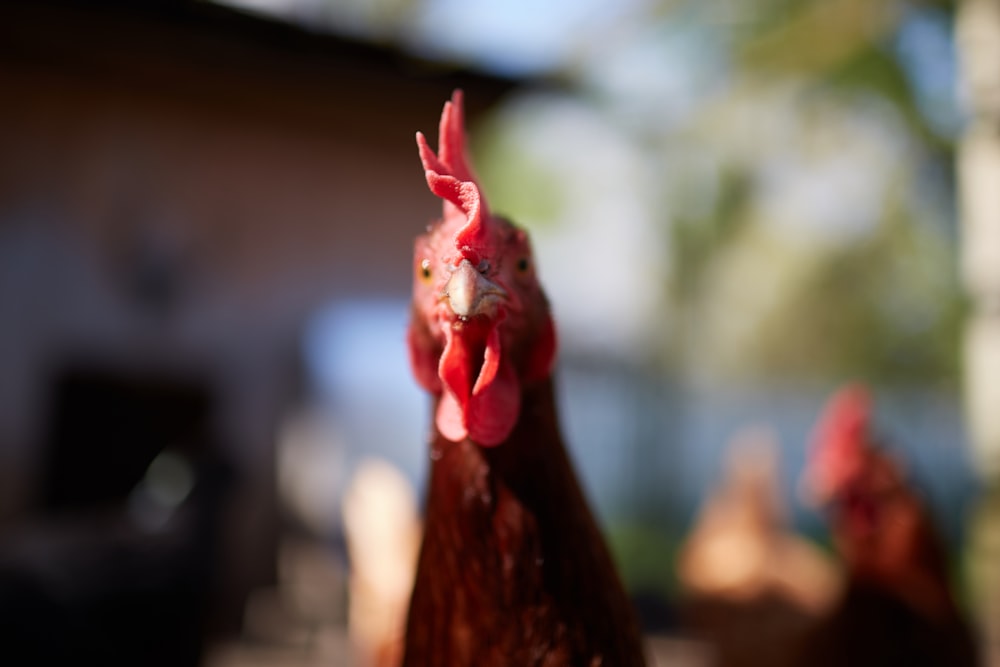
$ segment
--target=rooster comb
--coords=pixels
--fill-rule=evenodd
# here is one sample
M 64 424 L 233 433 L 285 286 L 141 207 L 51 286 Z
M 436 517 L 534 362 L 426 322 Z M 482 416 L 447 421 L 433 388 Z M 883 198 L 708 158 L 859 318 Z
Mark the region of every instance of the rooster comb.
M 849 441 L 850 442 L 863 441 L 868 433 L 870 426 L 872 403 L 871 395 L 867 387 L 859 383 L 853 383 L 840 388 L 827 403 L 816 430 L 815 439 L 820 443 Z
M 486 243 L 484 221 L 488 215 L 486 205 L 467 159 L 465 141 L 463 95 L 461 90 L 455 90 L 450 101 L 445 103 L 439 126 L 439 145 L 437 155 L 430 147 L 423 133 L 417 132 L 416 137 L 420 156 L 429 188 L 434 194 L 444 200 L 444 224 L 455 229 L 454 239 L 457 250 L 476 264 Z
M 813 431 L 811 462 L 809 475 L 814 492 L 821 496 L 827 496 L 862 472 L 865 462 L 864 454 L 871 446 L 872 397 L 867 387 L 857 382 L 840 388 L 827 402 Z

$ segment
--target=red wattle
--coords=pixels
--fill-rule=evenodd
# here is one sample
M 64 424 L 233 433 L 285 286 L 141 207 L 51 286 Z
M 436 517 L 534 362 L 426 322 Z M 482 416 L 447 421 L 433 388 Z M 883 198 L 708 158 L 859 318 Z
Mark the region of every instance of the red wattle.
M 499 328 L 494 324 L 488 332 L 484 346 L 446 325 L 446 345 L 441 357 L 438 371 L 444 389 L 436 417 L 436 424 L 440 433 L 450 440 L 457 441 L 468 437 L 482 446 L 493 446 L 503 442 L 516 424 L 520 407 L 520 388 L 516 373 L 511 365 L 502 355 Z M 472 373 L 477 376 L 473 384 Z

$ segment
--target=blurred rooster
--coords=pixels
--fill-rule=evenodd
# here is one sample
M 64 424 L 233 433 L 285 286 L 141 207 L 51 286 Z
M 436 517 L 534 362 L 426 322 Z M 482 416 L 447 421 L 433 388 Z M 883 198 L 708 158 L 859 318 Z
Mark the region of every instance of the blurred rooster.
M 415 495 L 406 478 L 389 462 L 379 459 L 368 459 L 360 464 L 345 495 L 343 506 L 344 527 L 351 564 L 349 588 L 348 631 L 356 652 L 358 667 L 396 667 L 400 662 L 403 643 L 403 629 L 421 535 Z
M 776 436 L 770 429 L 754 428 L 739 432 L 729 447 L 727 472 L 721 485 L 703 505 L 694 528 L 681 549 L 678 560 L 678 577 L 683 590 L 682 615 L 685 627 L 713 648 L 716 665 L 728 667 L 773 667 L 790 664 L 793 647 L 814 620 L 829 612 L 841 585 L 836 567 L 817 547 L 790 532 L 779 488 L 778 447 Z
M 805 477 L 805 487 L 815 500 L 827 507 L 834 543 L 846 566 L 848 582 L 840 601 L 807 639 L 799 665 L 960 666 L 977 664 L 974 639 L 953 597 L 950 586 L 946 550 L 938 536 L 929 513 L 905 477 L 901 464 L 876 446 L 870 428 L 871 398 L 862 386 L 849 386 L 835 394 L 814 429 L 812 456 Z
M 640 634 L 608 551 L 577 482 L 560 434 L 551 376 L 556 349 L 555 332 L 547 301 L 539 284 L 527 233 L 489 211 L 465 157 L 462 98 L 457 91 L 442 113 L 437 155 L 418 132 L 419 151 L 430 190 L 444 201 L 443 217 L 416 240 L 414 298 L 408 341 L 413 369 L 419 383 L 433 396 L 434 416 L 430 447 L 431 468 L 424 535 L 407 624 L 404 665 L 630 666 L 644 664 Z

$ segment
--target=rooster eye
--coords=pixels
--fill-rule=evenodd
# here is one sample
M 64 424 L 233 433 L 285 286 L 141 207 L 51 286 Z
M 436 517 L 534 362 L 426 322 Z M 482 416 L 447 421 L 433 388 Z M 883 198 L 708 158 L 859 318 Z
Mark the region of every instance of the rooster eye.
M 421 279 L 425 282 L 429 282 L 432 276 L 430 260 L 425 258 L 421 261 L 420 268 L 420 275 Z
M 528 257 L 521 257 L 516 264 L 516 268 L 519 273 L 526 273 L 530 267 L 530 263 Z

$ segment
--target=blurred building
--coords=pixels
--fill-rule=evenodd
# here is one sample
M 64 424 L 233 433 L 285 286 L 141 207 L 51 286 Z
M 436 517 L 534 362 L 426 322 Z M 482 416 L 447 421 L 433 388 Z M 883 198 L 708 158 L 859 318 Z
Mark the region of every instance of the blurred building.
M 205 629 L 227 631 L 238 627 L 247 590 L 274 580 L 279 513 L 275 487 L 275 440 L 279 422 L 301 392 L 300 344 L 309 314 L 334 300 L 379 297 L 405 299 L 409 290 L 412 238 L 440 209 L 421 178 L 412 134 L 419 128 L 434 136 L 441 105 L 455 87 L 465 88 L 471 123 L 517 84 L 513 81 L 416 61 L 389 49 L 319 35 L 204 3 L 178 0 L 152 3 L 5 3 L 0 10 L 0 316 L 0 579 L 9 600 L 34 600 L 53 628 L 81 641 L 73 616 L 91 615 L 90 635 L 101 635 L 100 619 L 140 624 L 148 610 L 183 588 L 193 594 L 170 598 L 178 611 L 151 623 L 194 625 L 192 647 Z M 155 664 L 135 657 L 155 644 L 138 642 L 123 664 Z M 56 626 L 56 600 L 68 600 L 65 618 Z M 210 610 L 205 618 L 185 613 L 185 605 Z M 90 601 L 111 613 L 92 615 Z M 29 631 L 33 616 L 17 611 Z

